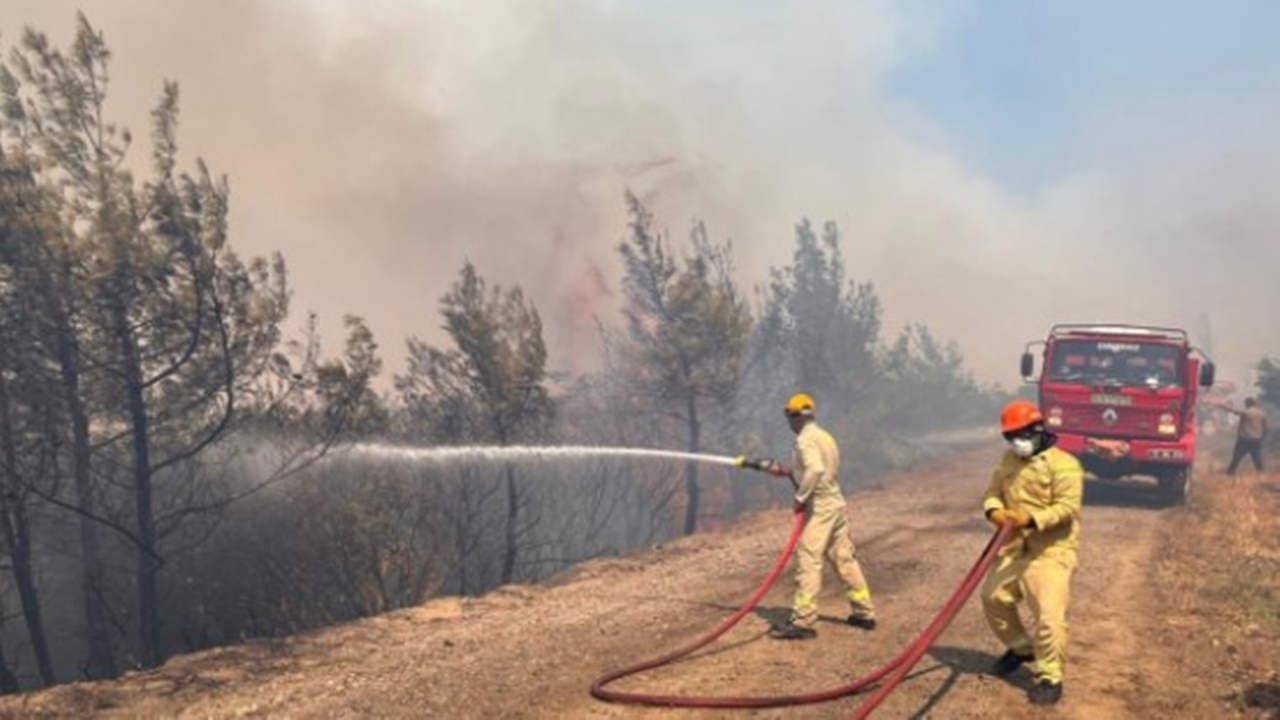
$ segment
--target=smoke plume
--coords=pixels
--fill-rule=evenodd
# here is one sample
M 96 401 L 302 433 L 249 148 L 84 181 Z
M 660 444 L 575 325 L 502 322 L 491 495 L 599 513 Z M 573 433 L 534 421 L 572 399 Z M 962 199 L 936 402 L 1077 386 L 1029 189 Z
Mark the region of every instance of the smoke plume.
M 1171 94 L 1167 107 L 1116 113 L 1104 127 L 1079 129 L 1097 137 L 1069 169 L 1037 189 L 1009 187 L 967 161 L 947 128 L 885 87 L 894 68 L 930 52 L 953 20 L 946 5 L 886 2 L 699 3 L 532 0 L 394 3 L 120 0 L 88 6 L 88 16 L 114 50 L 112 111 L 128 125 L 141 130 L 164 77 L 182 84 L 182 149 L 232 178 L 233 243 L 246 255 L 282 250 L 290 264 L 297 308 L 319 311 L 332 338 L 345 312 L 368 317 L 394 369 L 408 334 L 440 342 L 438 301 L 467 257 L 494 283 L 522 286 L 544 315 L 556 367 L 589 365 L 597 314 L 609 321 L 616 299 L 617 245 L 626 232 L 622 192 L 628 186 L 649 202 L 674 238 L 700 217 L 716 238 L 733 238 L 743 286 L 764 282 L 766 269 L 789 261 L 793 224 L 803 216 L 840 222 L 851 276 L 877 283 L 890 331 L 907 320 L 927 323 L 939 336 L 957 339 L 980 379 L 1013 383 L 1020 345 L 1060 321 L 1133 321 L 1183 326 L 1212 343 L 1226 374 L 1238 376 L 1263 352 L 1280 352 L 1280 326 L 1262 320 L 1280 297 L 1268 268 L 1278 267 L 1277 210 L 1266 194 L 1280 177 L 1280 152 L 1257 121 L 1277 105 L 1274 94 L 1216 105 Z M 31 24 L 65 47 L 78 4 L 65 0 L 8 0 L 0 16 L 6 46 Z

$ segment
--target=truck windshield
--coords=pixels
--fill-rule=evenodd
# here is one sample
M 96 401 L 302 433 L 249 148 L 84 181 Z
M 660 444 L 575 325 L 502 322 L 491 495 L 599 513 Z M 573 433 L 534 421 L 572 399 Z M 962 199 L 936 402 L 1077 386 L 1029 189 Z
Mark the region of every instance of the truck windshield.
M 1142 387 L 1157 388 L 1181 385 L 1183 349 L 1173 345 L 1135 342 L 1130 340 L 1061 340 L 1050 345 L 1048 361 L 1048 380 L 1058 382 L 1098 384 L 1128 387 Z

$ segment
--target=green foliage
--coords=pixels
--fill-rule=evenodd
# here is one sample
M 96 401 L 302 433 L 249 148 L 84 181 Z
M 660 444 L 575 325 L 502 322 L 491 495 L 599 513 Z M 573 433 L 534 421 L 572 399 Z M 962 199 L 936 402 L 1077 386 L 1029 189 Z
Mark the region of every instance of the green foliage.
M 452 441 L 495 441 L 501 443 L 540 436 L 555 412 L 548 390 L 547 355 L 540 316 L 518 287 L 505 292 L 500 287 L 489 288 L 469 261 L 465 263 L 456 282 L 441 300 L 441 313 L 445 321 L 444 326 L 455 346 L 451 349 L 436 348 L 411 337 L 406 372 L 394 378 L 408 417 L 405 432 L 415 435 L 443 434 Z
M 180 461 L 221 435 L 235 416 L 237 400 L 249 392 L 280 337 L 279 327 L 288 312 L 288 293 L 283 258 L 241 260 L 227 245 L 228 185 L 197 160 L 195 175 L 177 173 L 178 87 L 166 82 L 152 116 L 152 177 L 139 184 L 126 166 L 132 135 L 105 120 L 109 53 L 103 38 L 81 14 L 72 48 L 66 55 L 51 47 L 44 36 L 28 29 L 3 83 L 5 117 L 2 125 L 8 153 L 22 160 L 27 182 L 41 189 L 38 200 L 19 210 L 31 233 L 11 258 L 26 276 L 44 284 L 45 298 L 60 305 L 79 346 L 102 371 L 95 381 L 93 402 L 105 425 L 131 422 L 128 408 L 132 396 L 151 408 L 166 408 L 148 414 L 145 433 L 159 469 Z
M 1268 431 L 1265 441 L 1268 453 L 1280 450 L 1280 432 L 1275 431 L 1276 424 L 1279 419 L 1276 415 L 1276 411 L 1280 408 L 1280 361 L 1269 357 L 1264 357 L 1256 366 L 1257 373 L 1255 384 L 1258 389 L 1257 398 L 1269 415 L 1268 420 L 1272 429 Z
M 387 430 L 389 422 L 389 411 L 384 402 L 372 388 L 372 382 L 381 373 L 382 361 L 377 352 L 378 346 L 370 329 L 364 319 L 356 316 L 346 316 L 343 321 L 348 333 L 343 358 L 319 362 L 315 372 L 315 393 L 320 402 L 312 411 L 321 417 L 309 419 L 313 427 L 333 431 L 340 429 L 343 434 L 355 437 L 367 437 L 379 435 Z
M 1280 361 L 1270 358 L 1265 358 L 1258 362 L 1256 385 L 1259 390 L 1258 399 L 1274 407 L 1280 407 Z
M 611 368 L 620 378 L 642 414 L 671 422 L 682 431 L 684 447 L 691 452 L 702 451 L 704 425 L 711 421 L 712 408 L 725 412 L 738 392 L 745 372 L 745 352 L 753 321 L 733 279 L 731 246 L 712 244 L 702 223 L 695 224 L 690 235 L 690 254 L 678 264 L 665 237 L 653 228 L 652 214 L 629 192 L 626 197 L 631 217 L 631 237 L 619 246 L 624 268 L 623 286 L 625 302 L 623 310 L 627 333 L 625 339 L 611 348 L 620 367 Z M 690 464 L 685 470 L 686 500 L 685 533 L 695 532 L 699 511 L 699 489 L 696 466 Z
M 765 312 L 768 321 L 763 325 L 775 333 L 765 341 L 783 355 L 795 391 L 803 390 L 819 397 L 827 407 L 846 408 L 865 397 L 880 373 L 876 355 L 883 309 L 871 283 L 855 283 L 847 279 L 837 225 L 832 222 L 825 223 L 820 240 L 807 219 L 796 225 L 793 261 L 790 266 L 773 270 Z
M 904 328 L 893 345 L 885 352 L 886 386 L 886 423 L 902 431 L 930 431 L 953 427 L 960 423 L 983 424 L 995 416 L 999 393 L 979 387 L 965 367 L 958 345 L 954 342 L 940 343 L 924 325 L 914 324 Z
M 412 338 L 409 342 L 408 372 L 395 379 L 406 409 L 403 432 L 410 436 L 458 441 L 485 441 L 502 445 L 546 438 L 555 409 L 547 389 L 546 351 L 540 316 L 518 287 L 505 292 L 497 286 L 490 290 L 469 261 L 465 263 L 456 282 L 441 300 L 441 313 L 455 349 L 436 349 Z M 512 466 L 506 466 L 503 480 L 505 515 L 501 583 L 514 580 L 522 539 L 538 525 L 538 515 L 527 518 L 528 499 Z M 456 489 L 459 519 L 458 539 L 468 542 L 477 533 L 475 527 L 495 499 L 488 487 L 475 494 L 465 486 Z
M 764 310 L 751 346 L 751 397 L 770 399 L 764 408 L 744 407 L 759 443 L 772 448 L 789 445 L 791 439 L 780 421 L 778 409 L 789 394 L 804 391 L 816 396 L 820 421 L 834 432 L 844 446 L 846 457 L 858 458 L 845 469 L 846 478 L 852 480 L 886 470 L 918 450 L 910 446 L 922 434 L 963 424 L 987 422 L 999 395 L 992 389 L 978 387 L 966 370 L 957 344 L 939 342 L 924 325 L 909 324 L 888 346 L 880 342 L 882 305 L 871 283 L 857 283 L 848 278 L 837 225 L 827 221 L 820 238 L 806 219 L 795 227 L 795 245 L 791 265 L 771 270 L 771 282 L 763 297 Z
M 130 168 L 131 134 L 108 121 L 106 114 L 110 53 L 101 34 L 80 14 L 74 41 L 66 53 L 53 48 L 43 34 L 28 29 L 0 73 L 0 272 L 10 296 L 0 344 L 22 348 L 8 363 L 33 373 L 31 387 L 45 387 L 56 400 L 15 395 L 10 407 L 15 416 L 41 409 L 43 444 L 64 447 L 60 465 L 72 468 L 73 484 L 24 485 L 80 522 L 91 675 L 113 675 L 116 665 L 105 603 L 112 595 L 107 584 L 135 586 L 136 606 L 115 615 L 133 617 L 138 626 L 134 652 L 144 666 L 160 662 L 159 576 L 167 552 L 162 542 L 191 518 L 226 506 L 227 491 L 191 468 L 211 449 L 230 436 L 261 402 L 289 306 L 283 257 L 241 259 L 228 244 L 229 185 L 197 159 L 194 174 L 177 172 L 178 87 L 167 81 L 152 115 L 150 175 L 140 181 Z M 378 367 L 369 330 L 356 322 L 346 364 L 308 367 L 291 374 L 318 390 L 308 395 L 331 417 L 348 404 L 371 417 L 367 386 Z M 97 525 L 132 546 L 138 568 L 130 580 L 107 578 Z
M 712 244 L 702 223 L 694 224 L 689 243 L 691 253 L 679 268 L 664 237 L 652 227 L 652 215 L 633 194 L 626 195 L 632 218 L 630 240 L 618 247 L 624 263 L 625 317 L 629 341 L 624 347 L 630 367 L 638 372 L 632 386 L 653 402 L 682 401 L 691 397 L 727 402 L 736 391 L 743 372 L 744 348 L 753 320 L 734 283 L 731 246 Z

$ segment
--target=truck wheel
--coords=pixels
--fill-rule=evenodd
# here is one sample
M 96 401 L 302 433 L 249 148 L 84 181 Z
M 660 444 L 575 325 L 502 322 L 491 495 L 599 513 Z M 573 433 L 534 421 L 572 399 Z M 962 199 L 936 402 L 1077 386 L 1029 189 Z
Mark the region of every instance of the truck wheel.
M 1163 497 L 1168 505 L 1182 505 L 1186 503 L 1190 492 L 1191 476 L 1189 469 L 1170 470 L 1159 477 L 1159 488 Z

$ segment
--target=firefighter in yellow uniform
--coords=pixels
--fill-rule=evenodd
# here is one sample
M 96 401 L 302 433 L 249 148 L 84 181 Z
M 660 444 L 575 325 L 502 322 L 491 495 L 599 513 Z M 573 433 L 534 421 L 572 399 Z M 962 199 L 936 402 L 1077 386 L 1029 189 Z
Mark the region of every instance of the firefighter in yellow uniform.
M 1029 691 L 1030 702 L 1041 705 L 1054 704 L 1061 698 L 1067 634 L 1066 612 L 1071 575 L 1076 567 L 1083 487 L 1083 470 L 1076 457 L 1054 446 L 1057 437 L 1046 431 L 1041 411 L 1030 401 L 1016 400 L 1005 407 L 1001 416 L 1001 431 L 1010 445 L 996 468 L 982 504 L 988 519 L 998 526 L 1010 521 L 1015 528 L 1012 538 L 1003 548 L 982 589 L 983 610 L 988 623 L 1007 650 L 996 663 L 994 673 L 1005 677 L 1025 663 L 1034 660 L 1035 682 Z M 1025 602 L 1032 619 L 1030 634 L 1018 614 L 1018 604 Z
M 875 611 L 867 583 L 857 559 L 846 512 L 846 503 L 839 484 L 840 453 L 835 439 L 815 422 L 815 403 L 808 394 L 796 394 L 785 405 L 785 413 L 792 430 L 796 435 L 792 476 L 795 487 L 794 501 L 805 511 L 805 524 L 797 548 L 796 589 L 791 616 L 787 623 L 773 628 L 771 636 L 778 639 L 807 639 L 816 637 L 814 626 L 818 618 L 818 596 L 821 588 L 825 557 L 831 560 L 845 588 L 852 610 L 846 621 L 853 626 L 871 631 L 876 626 Z

